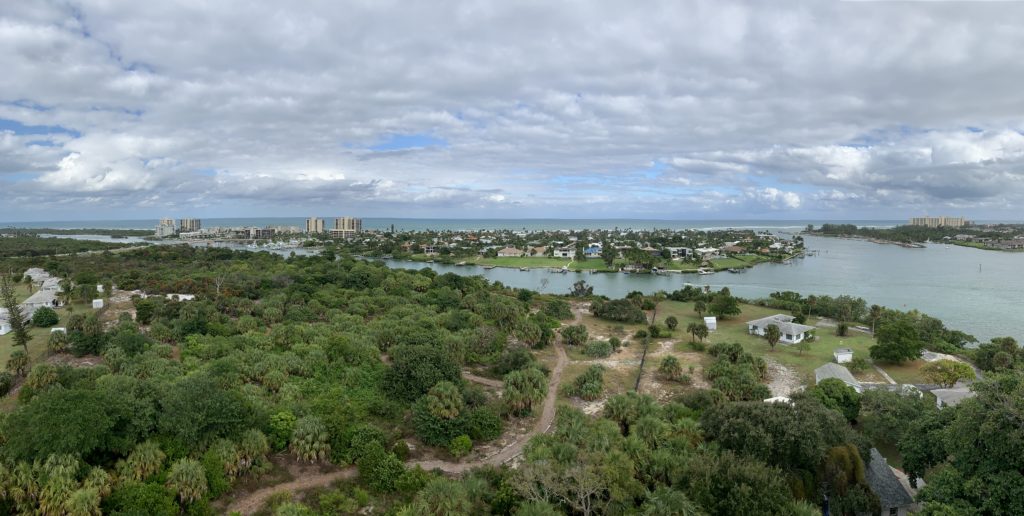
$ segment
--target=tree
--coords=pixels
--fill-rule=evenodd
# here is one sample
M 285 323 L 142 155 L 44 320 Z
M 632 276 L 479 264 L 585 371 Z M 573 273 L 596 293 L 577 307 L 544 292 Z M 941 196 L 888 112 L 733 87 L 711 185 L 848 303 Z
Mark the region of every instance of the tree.
M 461 372 L 458 364 L 451 355 L 438 347 L 430 345 L 397 345 L 390 349 L 392 365 L 386 374 L 384 382 L 387 389 L 395 397 L 409 401 L 414 400 L 426 393 L 441 380 L 456 383 L 461 381 Z
M 698 317 L 703 317 L 703 313 L 707 312 L 707 306 L 705 302 L 701 300 L 697 300 L 694 304 L 694 311 L 698 312 Z
M 56 325 L 59 321 L 59 317 L 55 311 L 51 308 L 44 306 L 39 308 L 33 313 L 32 320 L 32 325 L 39 327 L 50 327 Z
M 15 294 L 14 288 L 10 278 L 7 275 L 0 273 L 0 301 L 7 312 L 7 316 L 8 322 L 11 328 L 13 343 L 16 346 L 21 346 L 27 355 L 27 344 L 32 338 L 28 331 L 27 325 Z
M 330 437 L 327 427 L 319 417 L 313 416 L 305 416 L 297 420 L 291 439 L 291 449 L 300 460 L 311 462 L 325 461 L 329 457 L 331 448 L 328 441 Z
M 152 441 L 146 441 L 137 445 L 125 460 L 118 462 L 117 467 L 118 474 L 122 479 L 136 481 L 142 481 L 161 470 L 166 456 L 160 448 L 158 444 Z
M 559 330 L 559 332 L 567 345 L 574 346 L 579 346 L 584 344 L 588 339 L 588 332 L 586 326 L 581 324 L 579 325 L 573 325 L 564 327 Z
M 593 287 L 588 285 L 584 280 L 579 280 L 573 284 L 573 286 L 570 290 L 569 295 L 573 297 L 588 297 L 593 295 Z
M 430 412 L 434 417 L 446 419 L 453 419 L 459 416 L 464 407 L 464 401 L 461 393 L 456 385 L 448 381 L 441 381 L 431 388 L 426 397 L 427 406 Z
M 55 331 L 50 333 L 47 342 L 47 349 L 50 354 L 57 354 L 67 352 L 69 344 L 69 339 L 66 331 Z
M 879 305 L 874 304 L 870 306 L 869 313 L 868 317 L 871 322 L 872 326 L 871 325 L 872 334 L 874 334 L 878 320 L 880 320 L 884 314 L 884 308 Z
M 861 395 L 854 389 L 842 381 L 834 378 L 830 378 L 822 381 L 807 390 L 808 394 L 818 400 L 825 406 L 841 413 L 851 422 L 856 420 L 860 411 Z
M 810 350 L 810 341 L 806 338 L 795 344 L 799 355 L 803 355 L 804 352 Z
M 687 332 L 691 334 L 691 342 L 695 339 L 700 339 L 701 343 L 709 334 L 709 330 L 705 323 L 701 323 L 694 322 L 688 324 L 687 328 Z
M 416 496 L 409 508 L 407 514 L 412 515 L 438 516 L 465 515 L 476 513 L 471 495 L 467 492 L 466 483 L 442 477 L 430 479 Z
M 876 334 L 876 344 L 869 348 L 871 358 L 896 363 L 919 358 L 924 344 L 919 340 L 917 332 L 913 325 L 905 319 L 901 318 L 881 324 Z
M 6 370 L 19 377 L 24 376 L 29 367 L 29 359 L 27 354 L 22 350 L 14 350 L 8 360 L 6 366 Z
M 670 316 L 665 319 L 665 323 L 669 330 L 675 330 L 678 325 L 678 319 L 674 316 Z
M 607 242 L 604 242 L 602 246 L 600 255 L 607 268 L 608 267 L 612 267 L 616 258 L 618 253 L 616 249 Z
M 781 332 L 778 326 L 774 324 L 769 324 L 765 329 L 765 337 L 767 340 L 772 351 L 774 351 L 777 344 L 781 337 Z
M 289 411 L 281 411 L 271 416 L 270 421 L 270 437 L 269 441 L 273 448 L 279 451 L 284 449 L 289 445 L 297 420 L 293 413 Z
M 472 448 L 472 441 L 468 435 L 463 434 L 452 439 L 449 445 L 449 451 L 455 458 L 461 458 L 470 452 Z
M 735 316 L 741 314 L 741 310 L 737 299 L 729 294 L 724 292 L 715 295 L 708 310 L 711 313 L 723 319 L 731 316 Z
M 538 369 L 532 367 L 524 370 L 514 371 L 507 374 L 504 379 L 504 389 L 503 398 L 513 413 L 519 415 L 530 413 L 534 404 L 544 399 L 547 393 L 547 384 L 545 375 Z
M 190 504 L 202 499 L 206 495 L 208 488 L 205 470 L 199 461 L 189 458 L 182 458 L 173 464 L 168 474 L 167 486 L 176 493 L 179 500 L 184 504 Z
M 971 379 L 975 377 L 974 370 L 966 363 L 956 360 L 943 359 L 927 363 L 921 368 L 921 372 L 929 382 L 934 383 L 947 388 L 951 387 L 959 381 Z
M 682 374 L 682 368 L 678 359 L 672 355 L 668 355 L 663 358 L 661 363 L 659 366 L 658 371 L 661 376 L 669 380 L 678 380 Z
M 373 490 L 379 492 L 389 492 L 394 491 L 396 481 L 405 471 L 403 464 L 394 453 L 387 452 L 379 442 L 371 441 L 365 448 L 362 455 L 356 462 L 361 480 Z

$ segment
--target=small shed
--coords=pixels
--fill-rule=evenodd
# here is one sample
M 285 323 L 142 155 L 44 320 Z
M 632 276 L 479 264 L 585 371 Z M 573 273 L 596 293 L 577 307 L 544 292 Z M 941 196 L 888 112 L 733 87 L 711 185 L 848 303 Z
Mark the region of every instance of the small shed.
M 101 284 L 97 284 L 96 287 L 97 292 L 99 293 L 103 293 L 104 291 L 104 286 Z
M 67 332 L 65 327 L 55 327 L 51 328 L 51 334 L 54 333 L 61 332 L 59 333 L 64 333 L 66 334 Z
M 102 309 L 104 306 L 104 300 L 102 299 L 96 299 L 92 300 L 92 308 L 95 309 Z
M 707 327 L 709 331 L 715 331 L 717 328 L 717 318 L 714 316 L 704 317 L 704 323 Z
M 9 322 L 5 321 L 0 321 L 0 335 L 5 335 L 11 332 L 12 328 Z
M 851 362 L 853 358 L 853 350 L 849 348 L 838 348 L 833 352 L 834 358 L 836 363 L 840 364 L 847 363 Z

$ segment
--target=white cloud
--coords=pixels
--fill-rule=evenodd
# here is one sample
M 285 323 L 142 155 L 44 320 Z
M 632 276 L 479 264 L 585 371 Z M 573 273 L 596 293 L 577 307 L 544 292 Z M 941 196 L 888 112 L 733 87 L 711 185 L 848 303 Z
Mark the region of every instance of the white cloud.
M 480 210 L 507 216 L 748 216 L 769 208 L 798 214 L 879 217 L 952 206 L 974 216 L 1005 213 L 1024 199 L 1023 62 L 1022 4 L 796 2 L 668 1 L 646 4 L 644 9 L 616 2 L 414 3 L 387 1 L 340 5 L 311 0 L 282 8 L 275 2 L 138 3 L 125 0 L 73 0 L 67 3 L 5 2 L 0 9 L 0 118 L 31 126 L 59 126 L 74 131 L 32 135 L 0 132 L 0 184 L 16 195 L 0 207 L 0 219 L 73 211 L 73 200 L 100 202 L 125 217 L 152 216 L 194 204 L 214 215 L 222 199 L 294 213 L 346 203 L 370 214 L 411 213 L 440 216 L 478 216 Z M 379 152 L 366 150 L 393 135 L 427 135 L 446 144 Z

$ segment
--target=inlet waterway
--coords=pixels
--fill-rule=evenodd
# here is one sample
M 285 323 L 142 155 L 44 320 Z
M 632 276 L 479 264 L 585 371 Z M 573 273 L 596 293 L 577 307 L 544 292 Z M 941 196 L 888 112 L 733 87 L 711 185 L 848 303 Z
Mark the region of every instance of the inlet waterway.
M 722 272 L 711 275 L 681 274 L 658 275 L 646 274 L 624 274 L 552 273 L 543 267 L 524 271 L 506 268 L 484 269 L 480 267 L 388 260 L 383 261 L 390 267 L 417 269 L 428 267 L 440 272 L 482 276 L 515 288 L 526 288 L 548 293 L 566 293 L 573 283 L 581 279 L 594 287 L 595 293 L 618 299 L 633 290 L 648 293 L 677 290 L 688 283 L 699 286 L 708 285 L 715 289 L 727 286 L 736 295 L 747 298 L 763 298 L 776 291 L 790 290 L 806 295 L 850 295 L 863 298 L 869 303 L 902 310 L 915 309 L 940 319 L 949 327 L 971 333 L 983 342 L 995 336 L 1012 336 L 1024 342 L 1024 254 L 980 250 L 952 245 L 933 244 L 921 250 L 857 240 L 805 236 L 807 249 L 817 252 L 784 264 L 761 264 L 738 274 Z

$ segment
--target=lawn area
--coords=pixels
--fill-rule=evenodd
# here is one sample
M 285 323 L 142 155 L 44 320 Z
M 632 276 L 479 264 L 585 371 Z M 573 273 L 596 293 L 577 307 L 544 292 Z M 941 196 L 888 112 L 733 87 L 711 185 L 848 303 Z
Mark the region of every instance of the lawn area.
M 722 270 L 732 268 L 744 268 L 751 267 L 753 263 L 758 263 L 756 262 L 750 261 L 736 257 L 724 257 L 720 258 L 715 258 L 708 261 L 717 270 Z M 743 255 L 747 257 L 751 255 Z
M 920 368 L 928 362 L 922 359 L 906 362 L 900 364 L 880 363 L 879 365 L 897 382 L 902 383 L 923 384 L 928 382 L 921 373 Z
M 873 338 L 863 333 L 853 332 L 847 337 L 836 337 L 831 328 L 819 328 L 816 333 L 817 337 L 808 351 L 801 353 L 793 346 L 778 344 L 775 351 L 771 351 L 765 339 L 749 335 L 747 331 L 746 321 L 777 314 L 778 310 L 753 305 L 741 304 L 742 314 L 733 318 L 718 321 L 718 329 L 710 335 L 707 341 L 711 343 L 738 342 L 749 352 L 756 356 L 766 356 L 795 369 L 806 383 L 813 383 L 813 370 L 825 363 L 833 361 L 833 352 L 836 347 L 847 347 L 853 349 L 855 356 L 868 357 L 868 349 L 873 343 Z M 658 308 L 657 320 L 662 323 L 669 315 L 673 315 L 679 320 L 679 327 L 684 329 L 689 322 L 700 322 L 691 302 L 663 301 Z M 689 340 L 685 334 L 680 333 L 678 337 L 682 340 Z M 816 321 L 812 319 L 809 323 L 813 325 Z
M 612 321 L 597 318 L 587 312 L 582 316 L 582 323 L 587 329 L 590 340 L 607 340 L 614 336 L 624 341 L 629 338 L 638 330 L 647 328 L 646 324 L 635 324 Z

